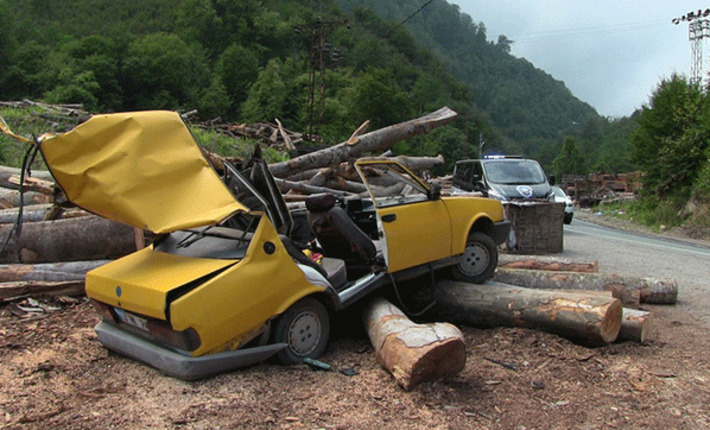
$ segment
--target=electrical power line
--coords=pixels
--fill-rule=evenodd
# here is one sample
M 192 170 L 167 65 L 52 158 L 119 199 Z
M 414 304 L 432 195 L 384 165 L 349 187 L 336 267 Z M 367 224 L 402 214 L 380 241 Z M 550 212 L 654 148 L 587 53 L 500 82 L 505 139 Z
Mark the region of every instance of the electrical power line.
M 387 38 L 393 32 L 398 28 L 408 21 L 410 19 L 420 12 L 431 3 L 435 0 L 429 0 L 418 9 L 391 29 L 384 37 Z
M 595 36 L 602 34 L 615 34 L 644 31 L 648 31 L 666 24 L 664 20 L 642 22 L 614 24 L 601 26 L 597 26 L 544 31 L 522 34 L 518 36 L 508 36 L 516 44 L 520 44 L 542 42 L 582 37 Z

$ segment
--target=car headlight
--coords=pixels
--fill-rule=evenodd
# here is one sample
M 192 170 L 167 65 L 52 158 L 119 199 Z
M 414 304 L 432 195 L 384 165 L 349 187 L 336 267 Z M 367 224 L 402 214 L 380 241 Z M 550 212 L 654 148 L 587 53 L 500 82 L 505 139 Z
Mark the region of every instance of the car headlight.
M 507 201 L 507 198 L 493 189 L 490 189 L 488 192 L 488 197 L 494 199 L 501 201 Z

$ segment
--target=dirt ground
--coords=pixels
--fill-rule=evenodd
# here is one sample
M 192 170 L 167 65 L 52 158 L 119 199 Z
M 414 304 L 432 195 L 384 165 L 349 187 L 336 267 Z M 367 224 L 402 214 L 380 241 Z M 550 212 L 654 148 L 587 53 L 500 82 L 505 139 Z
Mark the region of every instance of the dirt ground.
M 590 349 L 554 335 L 521 328 L 480 329 L 463 326 L 468 356 L 465 369 L 453 380 L 424 384 L 407 393 L 397 386 L 390 375 L 379 365 L 357 315 L 341 315 L 322 361 L 332 365 L 332 371 L 318 371 L 303 365 L 287 367 L 265 363 L 196 382 L 185 382 L 163 375 L 153 369 L 106 350 L 98 342 L 92 328 L 98 319 L 85 299 L 56 299 L 20 300 L 0 307 L 0 428 L 62 428 L 83 429 L 106 428 L 186 428 L 403 429 L 554 429 L 649 428 L 710 429 L 710 333 L 679 306 L 643 306 L 654 313 L 653 340 L 647 344 L 621 343 Z M 21 318 L 19 308 L 37 310 Z M 354 370 L 356 374 L 348 377 L 346 370 Z

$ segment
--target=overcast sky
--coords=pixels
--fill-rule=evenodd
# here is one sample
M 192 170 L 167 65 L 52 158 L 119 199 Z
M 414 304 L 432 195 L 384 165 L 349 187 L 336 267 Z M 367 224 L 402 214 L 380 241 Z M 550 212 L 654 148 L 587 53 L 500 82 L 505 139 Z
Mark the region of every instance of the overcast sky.
M 585 0 L 447 0 L 460 6 L 462 12 L 471 16 L 474 22 L 484 22 L 488 39 L 496 42 L 501 33 L 514 41 L 511 54 L 526 59 L 558 80 L 562 80 L 575 96 L 593 106 L 601 115 L 615 117 L 628 116 L 648 101 L 649 97 L 661 80 L 675 72 L 690 76 L 691 45 L 688 39 L 688 25 L 685 21 L 675 26 L 671 20 L 691 12 L 710 7 L 710 1 L 608 0 L 589 1 Z M 703 51 L 707 74 L 710 43 L 705 45 Z

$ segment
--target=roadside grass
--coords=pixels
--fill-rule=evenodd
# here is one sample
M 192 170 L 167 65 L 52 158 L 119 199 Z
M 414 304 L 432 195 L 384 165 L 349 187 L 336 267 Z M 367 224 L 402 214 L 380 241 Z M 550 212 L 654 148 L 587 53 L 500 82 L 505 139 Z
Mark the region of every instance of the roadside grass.
M 603 215 L 617 218 L 633 222 L 644 226 L 650 228 L 655 232 L 659 232 L 672 227 L 682 226 L 686 223 L 689 217 L 684 208 L 686 204 L 670 199 L 663 200 L 653 197 L 648 197 L 624 202 L 612 202 L 601 204 L 592 210 L 599 212 Z

